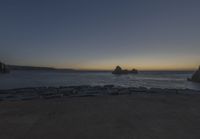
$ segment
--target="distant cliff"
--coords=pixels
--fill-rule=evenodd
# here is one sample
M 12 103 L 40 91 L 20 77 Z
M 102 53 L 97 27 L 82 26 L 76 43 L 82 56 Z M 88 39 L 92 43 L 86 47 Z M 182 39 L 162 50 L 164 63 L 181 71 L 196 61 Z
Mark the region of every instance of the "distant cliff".
M 120 66 L 117 66 L 113 72 L 111 73 L 114 74 L 137 74 L 138 72 L 138 70 L 134 69 L 133 69 L 130 71 L 125 69 L 124 71 Z
M 40 67 L 26 66 L 22 66 L 12 65 L 8 65 L 8 68 L 11 70 L 56 70 L 54 68 L 44 67 Z
M 48 67 L 40 67 L 28 66 L 24 66 L 12 65 L 8 65 L 8 68 L 11 70 L 27 70 L 25 71 L 29 70 L 29 71 L 33 70 L 48 71 L 52 71 L 67 72 L 74 72 L 77 70 L 71 69 L 59 69 Z

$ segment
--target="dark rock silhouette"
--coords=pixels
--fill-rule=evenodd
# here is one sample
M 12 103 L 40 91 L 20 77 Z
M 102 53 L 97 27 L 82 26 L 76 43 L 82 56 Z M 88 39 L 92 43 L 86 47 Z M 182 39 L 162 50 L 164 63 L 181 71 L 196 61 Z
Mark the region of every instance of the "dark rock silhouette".
M 134 69 L 133 68 L 130 72 L 130 73 L 137 74 L 138 72 L 138 70 Z
M 199 65 L 199 69 L 194 73 L 190 79 L 187 80 L 194 82 L 199 82 L 200 84 L 200 67 Z
M 139 72 L 135 69 L 130 70 L 132 71 L 125 70 L 127 69 L 124 70 L 119 66 L 118 65 L 112 73 L 113 74 L 136 74 Z
M 8 73 L 9 71 L 7 67 L 4 63 L 0 62 L 0 73 Z
M 115 74 L 121 74 L 123 71 L 121 67 L 119 66 L 118 65 L 112 73 Z

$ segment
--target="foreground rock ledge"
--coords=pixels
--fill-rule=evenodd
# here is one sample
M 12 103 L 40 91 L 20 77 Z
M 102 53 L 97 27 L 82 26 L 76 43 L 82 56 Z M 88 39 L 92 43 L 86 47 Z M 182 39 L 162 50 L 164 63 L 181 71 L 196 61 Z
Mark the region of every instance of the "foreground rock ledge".
M 199 69 L 191 76 L 193 77 L 189 79 L 189 81 L 196 82 L 200 83 L 200 66 Z
M 150 89 L 143 87 L 137 87 L 139 88 L 132 87 L 128 87 L 128 88 L 110 85 L 107 85 L 103 86 L 77 86 L 57 87 L 45 87 L 25 88 L 16 89 L 4 90 L 0 90 L 0 101 L 14 101 L 23 100 L 44 99 L 49 99 L 67 97 L 80 97 L 95 96 L 116 95 L 125 95 L 144 94 L 146 95 L 151 94 L 188 94 L 186 95 L 195 94 L 200 94 L 200 91 L 196 90 L 184 89 L 170 89 L 150 88 Z

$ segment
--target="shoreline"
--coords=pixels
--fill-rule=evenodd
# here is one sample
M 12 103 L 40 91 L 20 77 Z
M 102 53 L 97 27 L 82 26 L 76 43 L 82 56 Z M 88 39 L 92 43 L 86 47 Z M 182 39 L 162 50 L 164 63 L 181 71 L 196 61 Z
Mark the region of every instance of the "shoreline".
M 0 90 L 0 101 L 16 101 L 25 100 L 46 99 L 62 98 L 69 97 L 77 97 L 106 96 L 127 95 L 178 95 L 200 95 L 200 90 L 182 89 L 169 89 L 153 88 L 137 87 L 139 88 L 133 87 L 121 87 L 112 85 L 98 86 L 90 86 L 85 85 L 83 86 L 75 86 L 55 87 L 38 87 L 20 88 L 14 89 Z

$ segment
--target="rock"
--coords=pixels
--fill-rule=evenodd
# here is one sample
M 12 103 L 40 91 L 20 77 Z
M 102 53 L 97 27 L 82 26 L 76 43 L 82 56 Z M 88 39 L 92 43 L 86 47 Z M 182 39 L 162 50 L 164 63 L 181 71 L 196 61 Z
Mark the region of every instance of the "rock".
M 135 69 L 130 70 L 132 71 L 125 70 L 127 69 L 124 70 L 119 66 L 118 65 L 112 73 L 113 74 L 119 74 L 117 75 L 124 74 L 136 74 L 139 72 Z
M 15 90 L 15 94 L 22 95 L 28 95 L 33 94 L 37 94 L 37 92 L 35 88 L 20 88 L 18 89 L 13 89 L 14 92 Z
M 130 73 L 135 74 L 139 73 L 138 72 L 138 70 L 134 69 L 133 68 L 130 72 Z
M 163 91 L 162 92 L 166 94 L 178 94 L 178 90 L 176 89 L 163 89 Z
M 9 73 L 9 71 L 7 67 L 4 63 L 0 62 L 0 73 Z
M 139 93 L 143 92 L 147 92 L 149 90 L 147 88 L 143 87 L 138 87 L 134 88 L 135 87 L 129 89 L 131 92 L 136 93 L 141 92 Z
M 104 92 L 103 91 L 104 95 L 119 95 L 119 89 L 117 88 L 107 88 Z
M 147 91 L 150 93 L 158 93 L 159 94 L 164 93 L 163 89 L 159 88 L 151 88 Z
M 38 99 L 40 97 L 36 95 L 31 95 L 29 96 L 20 96 L 20 99 L 23 100 L 29 100 Z
M 178 92 L 178 94 L 190 95 L 193 94 L 200 94 L 200 91 L 198 90 L 184 89 L 180 89 L 176 91 Z
M 119 66 L 118 65 L 112 73 L 113 74 L 122 74 L 123 71 L 121 67 Z
M 127 95 L 131 94 L 131 90 L 129 88 L 125 88 L 123 89 L 118 89 L 118 91 L 117 91 L 119 95 Z
M 188 79 L 189 81 L 196 82 L 200 83 L 200 66 L 199 69 L 193 74 L 191 78 Z
M 115 86 L 113 85 L 104 85 L 104 88 L 113 88 Z
M 46 99 L 55 98 L 61 97 L 61 95 L 62 94 L 58 93 L 58 89 L 53 87 L 50 87 L 48 88 L 42 92 L 40 92 L 40 95 L 41 97 Z
M 49 94 L 42 97 L 46 99 L 48 99 L 59 98 L 63 97 L 59 94 Z
M 0 94 L 0 98 L 1 100 L 5 100 L 5 99 L 10 97 L 10 94 Z
M 66 88 L 68 87 L 64 88 L 65 87 L 59 89 L 59 93 L 63 95 L 64 96 L 68 96 L 73 95 L 74 91 L 74 89 L 72 88 Z

